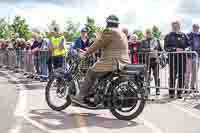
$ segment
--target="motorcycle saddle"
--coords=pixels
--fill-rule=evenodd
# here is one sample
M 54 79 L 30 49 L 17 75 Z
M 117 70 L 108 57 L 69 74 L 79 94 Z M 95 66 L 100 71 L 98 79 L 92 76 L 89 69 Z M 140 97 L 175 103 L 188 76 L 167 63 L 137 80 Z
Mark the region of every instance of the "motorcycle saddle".
M 125 66 L 123 70 L 120 71 L 120 74 L 127 75 L 136 75 L 141 73 L 145 71 L 145 65 L 139 65 L 141 64 L 137 65 L 129 65 Z

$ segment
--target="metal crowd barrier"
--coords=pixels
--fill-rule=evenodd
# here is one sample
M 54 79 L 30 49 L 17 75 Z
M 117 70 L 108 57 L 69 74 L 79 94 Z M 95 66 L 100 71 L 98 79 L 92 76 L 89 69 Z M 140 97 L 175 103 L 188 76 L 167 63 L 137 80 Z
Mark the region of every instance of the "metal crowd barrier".
M 148 82 L 148 88 L 152 88 L 176 90 L 183 90 L 194 91 L 199 89 L 198 79 L 199 71 L 199 57 L 197 53 L 192 51 L 183 51 L 179 52 L 138 52 L 130 55 L 133 64 L 146 64 L 148 69 L 148 75 L 146 78 Z M 32 50 L 18 49 L 0 49 L 0 67 L 4 67 L 8 69 L 13 70 L 17 72 L 23 72 L 29 75 L 36 75 L 42 78 L 47 79 L 50 73 L 53 69 L 52 63 L 52 59 L 49 52 L 46 50 L 42 50 L 38 52 L 37 56 L 30 51 Z M 86 72 L 88 68 L 92 66 L 99 58 L 94 55 L 81 62 L 82 69 Z
M 4 61 L 4 56 L 3 49 L 0 49 L 0 67 L 3 67 L 4 66 L 4 62 L 3 59 Z
M 132 56 L 132 63 L 137 62 L 134 64 L 145 64 L 147 65 L 148 77 L 147 75 L 146 79 L 148 82 L 148 87 L 146 88 L 151 88 L 164 89 L 182 91 L 198 91 L 199 87 L 198 81 L 199 69 L 199 57 L 197 53 L 193 51 L 182 51 L 178 52 L 139 52 L 134 55 L 132 54 L 130 55 L 135 57 L 134 61 Z
M 48 50 L 41 50 L 36 53 L 32 53 L 31 50 L 23 49 L 14 49 L 8 48 L 10 49 L 0 49 L 0 66 L 1 66 L 7 69 L 12 70 L 16 72 L 20 72 L 26 74 L 26 75 L 30 75 L 36 77 L 37 79 L 39 78 L 48 79 L 49 75 L 53 70 L 54 69 L 53 66 L 54 63 L 52 57 L 49 55 L 51 55 Z M 93 56 L 89 57 L 84 60 L 80 62 L 82 71 L 86 74 L 88 68 L 92 66 L 97 60 L 97 58 L 94 54 Z M 67 54 L 66 52 L 66 56 L 64 56 L 65 59 L 63 60 L 62 65 L 66 67 L 65 57 L 67 56 Z
M 41 58 L 42 60 L 43 52 L 42 54 L 38 53 L 38 57 L 36 60 L 36 56 L 30 51 L 32 50 L 21 49 L 17 49 L 9 48 L 7 49 L 0 49 L 0 67 L 3 67 L 7 69 L 12 70 L 15 72 L 19 72 L 23 73 L 32 77 L 31 75 L 35 75 L 42 76 L 40 72 L 36 73 L 36 68 L 37 66 L 39 70 L 43 69 L 42 68 L 45 63 L 41 63 L 38 67 L 35 62 L 37 61 L 38 63 L 42 62 Z M 47 51 L 46 51 L 47 53 L 49 52 Z M 47 73 L 46 76 L 48 76 Z

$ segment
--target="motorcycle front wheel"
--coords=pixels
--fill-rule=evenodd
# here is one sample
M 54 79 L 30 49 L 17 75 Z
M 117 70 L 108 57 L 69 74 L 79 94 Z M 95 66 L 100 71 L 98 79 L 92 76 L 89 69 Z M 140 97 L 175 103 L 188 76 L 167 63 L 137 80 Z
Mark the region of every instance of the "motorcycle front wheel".
M 48 105 L 51 109 L 57 111 L 61 111 L 65 109 L 69 106 L 71 105 L 71 99 L 69 95 L 68 94 L 68 89 L 69 91 L 68 87 L 70 87 L 64 80 L 55 78 L 56 77 L 51 77 L 45 89 L 45 98 Z
M 129 121 L 138 117 L 143 111 L 146 102 L 144 98 L 144 94 L 139 92 L 142 92 L 137 90 L 140 89 L 139 86 L 133 83 L 129 84 L 129 81 L 119 81 L 117 85 L 114 88 L 112 94 L 112 106 L 113 106 L 110 110 L 110 111 L 114 116 L 120 120 L 124 120 Z

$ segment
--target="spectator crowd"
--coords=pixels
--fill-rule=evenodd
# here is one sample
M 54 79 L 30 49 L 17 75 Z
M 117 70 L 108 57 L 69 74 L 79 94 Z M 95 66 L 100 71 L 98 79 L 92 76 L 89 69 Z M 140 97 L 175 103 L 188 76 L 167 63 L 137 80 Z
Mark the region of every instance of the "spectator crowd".
M 125 28 L 121 30 L 123 31 L 129 41 L 128 45 L 130 57 L 132 64 L 147 64 L 148 71 L 149 75 L 153 74 L 153 78 L 155 83 L 156 89 L 156 95 L 160 95 L 160 91 L 159 87 L 161 83 L 160 82 L 160 64 L 158 58 L 163 51 L 172 53 L 168 55 L 169 73 L 169 94 L 172 99 L 175 95 L 175 90 L 172 88 L 176 88 L 175 84 L 178 79 L 177 88 L 197 89 L 197 73 L 199 69 L 200 45 L 200 39 L 199 24 L 193 24 L 191 33 L 183 33 L 181 30 L 181 24 L 177 21 L 171 23 L 171 32 L 166 35 L 163 40 L 154 36 L 151 29 L 147 29 L 145 32 L 145 37 L 143 40 L 139 40 L 138 36 L 135 32 L 131 34 L 128 29 Z M 48 38 L 44 37 L 40 32 L 34 32 L 32 35 L 32 39 L 27 41 L 21 38 L 10 40 L 0 39 L 0 55 L 1 57 L 7 54 L 7 59 L 0 58 L 0 65 L 9 60 L 10 61 L 10 57 L 16 55 L 16 60 L 13 60 L 15 63 L 12 69 L 15 68 L 16 72 L 18 72 L 22 66 L 25 70 L 27 78 L 33 78 L 42 82 L 46 82 L 52 70 L 63 66 L 63 62 L 65 61 L 65 58 L 68 54 L 69 48 L 79 49 L 85 51 L 91 46 L 94 40 L 100 38 L 100 33 L 95 33 L 92 39 L 88 37 L 88 30 L 85 28 L 81 29 L 81 33 L 80 37 L 76 39 L 73 43 L 69 44 L 66 41 L 63 35 L 60 31 L 59 27 L 55 27 L 52 32 L 49 33 Z M 101 49 L 92 57 L 97 61 L 101 56 Z M 192 54 L 185 54 L 184 51 L 193 51 L 197 52 L 198 56 L 196 57 Z M 177 93 L 177 97 L 181 98 L 183 91 L 178 89 Z M 151 80 L 150 75 L 148 80 Z M 150 93 L 150 87 L 149 90 Z

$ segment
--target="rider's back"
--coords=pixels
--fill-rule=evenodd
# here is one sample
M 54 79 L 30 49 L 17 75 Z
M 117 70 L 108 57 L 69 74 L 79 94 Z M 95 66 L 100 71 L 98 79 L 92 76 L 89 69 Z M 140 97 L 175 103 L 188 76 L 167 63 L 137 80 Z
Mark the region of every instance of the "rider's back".
M 117 58 L 121 60 L 127 61 L 127 63 L 129 63 L 128 46 L 128 41 L 126 35 L 120 30 L 116 28 L 112 28 L 111 31 L 111 39 L 110 43 L 105 46 L 104 48 L 104 52 L 103 57 L 106 58 L 112 57 Z
M 103 52 L 101 60 L 95 64 L 93 68 L 94 68 L 95 71 L 100 71 L 98 72 L 107 71 L 113 71 L 116 67 L 114 66 L 118 66 L 116 64 L 116 60 L 118 60 L 119 65 L 120 69 L 124 66 L 128 64 L 130 64 L 130 60 L 128 52 L 128 41 L 126 35 L 117 28 L 109 28 L 108 31 L 105 31 L 102 36 L 100 40 L 100 42 L 104 43 Z

